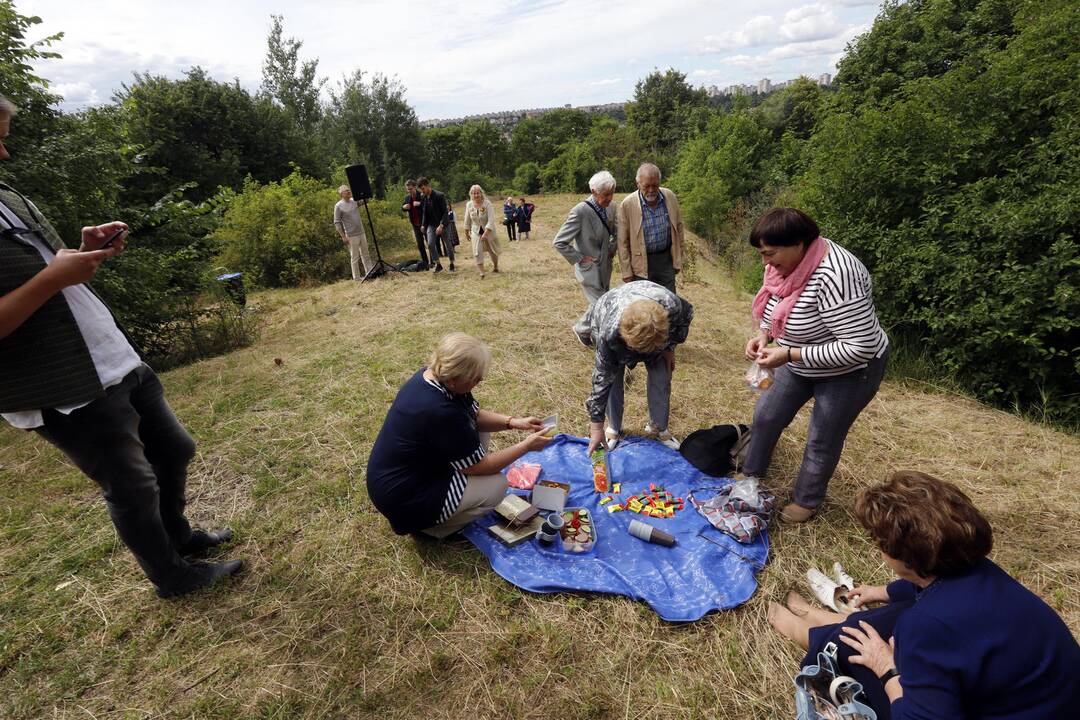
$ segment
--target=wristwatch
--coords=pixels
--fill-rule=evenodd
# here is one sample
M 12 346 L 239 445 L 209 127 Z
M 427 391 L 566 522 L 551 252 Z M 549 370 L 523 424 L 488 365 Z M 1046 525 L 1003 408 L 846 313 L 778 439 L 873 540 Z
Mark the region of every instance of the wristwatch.
M 900 674 L 895 667 L 893 667 L 886 671 L 886 672 L 879 676 L 879 680 L 880 680 L 883 686 L 888 683 L 891 679 L 900 677 Z

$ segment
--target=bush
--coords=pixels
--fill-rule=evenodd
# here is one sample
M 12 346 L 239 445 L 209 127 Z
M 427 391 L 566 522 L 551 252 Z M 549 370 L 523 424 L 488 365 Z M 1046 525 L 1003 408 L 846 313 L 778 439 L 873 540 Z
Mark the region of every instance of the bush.
M 801 202 L 831 236 L 854 251 L 870 267 L 875 279 L 875 301 L 884 322 L 906 342 L 933 348 L 937 365 L 984 399 L 999 405 L 1034 410 L 1065 425 L 1080 425 L 1080 188 L 1080 69 L 1071 28 L 1079 15 L 1074 2 L 1026 3 L 1016 17 L 1020 31 L 1000 50 L 976 52 L 938 75 L 909 81 L 891 102 L 829 117 L 810 141 L 809 167 L 800 184 Z
M 519 193 L 530 194 L 534 194 L 540 191 L 541 185 L 541 166 L 536 162 L 529 161 L 518 166 L 512 182 L 513 186 Z
M 255 334 L 254 322 L 237 305 L 228 301 L 211 267 L 216 248 L 205 236 L 216 222 L 213 205 L 178 202 L 168 196 L 141 215 L 128 219 L 132 230 L 125 252 L 101 266 L 94 284 L 138 349 L 149 361 L 160 369 L 221 353 L 251 343 Z
M 338 197 L 334 189 L 315 179 L 294 172 L 280 181 L 262 185 L 248 177 L 239 195 L 224 190 L 222 197 L 227 206 L 221 223 L 211 237 L 221 246 L 220 263 L 231 271 L 242 271 L 248 284 L 266 287 L 279 287 L 338 280 L 349 276 L 348 252 L 333 226 L 332 212 Z

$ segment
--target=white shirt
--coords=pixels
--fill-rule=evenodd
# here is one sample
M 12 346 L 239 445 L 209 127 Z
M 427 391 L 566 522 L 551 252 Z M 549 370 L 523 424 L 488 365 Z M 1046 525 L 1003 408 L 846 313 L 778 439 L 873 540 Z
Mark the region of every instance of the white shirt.
M 142 361 L 118 327 L 108 308 L 89 289 L 84 283 L 64 288 L 62 292 L 70 308 L 88 349 L 103 388 L 118 384 L 129 373 L 141 365 Z M 32 429 L 44 425 L 40 409 L 1 414 L 5 421 L 20 429 Z M 25 234 L 21 238 L 32 243 L 48 265 L 55 258 L 55 254 L 43 241 L 31 234 Z M 55 408 L 59 413 L 68 414 L 90 402 L 88 401 L 74 405 Z

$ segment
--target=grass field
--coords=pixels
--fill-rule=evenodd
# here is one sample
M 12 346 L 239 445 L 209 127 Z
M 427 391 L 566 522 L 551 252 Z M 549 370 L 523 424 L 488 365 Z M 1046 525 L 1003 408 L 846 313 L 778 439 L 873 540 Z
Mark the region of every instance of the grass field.
M 897 468 L 919 468 L 960 484 L 987 514 L 997 534 L 993 558 L 1059 611 L 1075 633 L 1080 629 L 1080 439 L 918 384 L 890 378 L 853 428 L 822 514 L 810 525 L 773 529 L 771 560 L 750 603 L 685 626 L 663 623 L 643 604 L 607 595 L 529 595 L 498 578 L 472 546 L 422 544 L 394 535 L 367 499 L 363 475 L 369 449 L 398 386 L 423 363 L 441 333 L 464 329 L 494 346 L 494 367 L 475 393 L 485 408 L 513 413 L 560 414 L 560 429 L 585 434 L 591 355 L 572 340 L 568 326 L 585 305 L 570 268 L 550 244 L 574 197 L 539 197 L 532 241 L 503 245 L 502 273 L 480 279 L 469 259 L 460 259 L 458 272 L 254 294 L 263 331 L 254 346 L 164 374 L 168 399 L 200 445 L 189 484 L 190 514 L 195 522 L 231 524 L 238 538 L 224 555 L 246 559 L 247 568 L 240 580 L 181 601 L 157 601 L 130 554 L 119 544 L 94 486 L 41 439 L 0 426 L 0 718 L 566 718 L 780 718 L 793 716 L 790 680 L 801 654 L 772 633 L 764 617 L 767 605 L 801 583 L 806 566 L 840 560 L 860 581 L 885 582 L 887 570 L 850 515 L 857 490 Z M 749 299 L 695 246 L 679 289 L 697 309 L 689 340 L 679 351 L 674 386 L 672 429 L 678 435 L 719 422 L 750 419 L 754 397 L 742 385 Z M 805 408 L 780 441 L 770 483 L 783 501 L 801 456 L 808 414 Z M 639 427 L 646 419 L 643 386 L 627 392 L 627 427 Z

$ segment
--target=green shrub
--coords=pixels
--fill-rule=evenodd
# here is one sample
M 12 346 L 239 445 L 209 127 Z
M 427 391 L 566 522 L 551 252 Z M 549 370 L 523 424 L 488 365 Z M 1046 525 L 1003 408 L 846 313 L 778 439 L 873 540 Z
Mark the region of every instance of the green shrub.
M 294 286 L 302 284 L 333 281 L 349 276 L 348 253 L 333 225 L 333 208 L 339 197 L 334 189 L 315 179 L 294 172 L 280 181 L 262 185 L 248 177 L 239 195 L 225 190 L 223 198 L 227 206 L 221 223 L 213 234 L 213 240 L 221 246 L 220 263 L 229 270 L 243 272 L 247 284 L 266 287 Z

